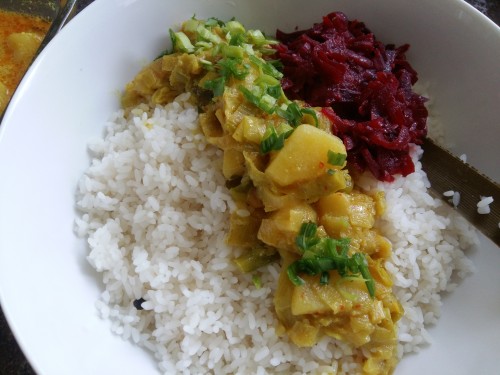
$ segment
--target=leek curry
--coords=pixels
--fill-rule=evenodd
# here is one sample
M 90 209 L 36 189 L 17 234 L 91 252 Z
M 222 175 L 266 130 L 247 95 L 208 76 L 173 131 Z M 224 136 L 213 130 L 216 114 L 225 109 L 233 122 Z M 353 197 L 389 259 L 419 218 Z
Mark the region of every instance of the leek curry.
M 189 91 L 200 110 L 200 125 L 208 141 L 224 151 L 223 172 L 237 208 L 231 215 L 227 244 L 246 249 L 244 254 L 234 260 L 243 272 L 254 272 L 255 285 L 260 287 L 256 270 L 270 262 L 279 261 L 282 265 L 274 301 L 278 332 L 300 347 L 310 347 L 327 335 L 363 350 L 363 374 L 391 374 L 397 363 L 397 322 L 403 313 L 402 308 L 392 292 L 392 281 L 383 264 L 391 255 L 391 243 L 374 229 L 376 220 L 384 211 L 384 196 L 381 192 L 368 194 L 358 189 L 346 165 L 346 149 L 342 141 L 331 133 L 329 121 L 318 108 L 309 107 L 300 102 L 288 100 L 281 87 L 280 62 L 272 60 L 274 42 L 257 30 L 248 30 L 235 20 L 225 22 L 215 19 L 203 21 L 194 18 L 184 22 L 180 32 L 170 31 L 173 47 L 142 70 L 127 86 L 122 98 L 122 106 L 127 110 L 143 102 L 152 105 L 169 103 L 179 94 Z

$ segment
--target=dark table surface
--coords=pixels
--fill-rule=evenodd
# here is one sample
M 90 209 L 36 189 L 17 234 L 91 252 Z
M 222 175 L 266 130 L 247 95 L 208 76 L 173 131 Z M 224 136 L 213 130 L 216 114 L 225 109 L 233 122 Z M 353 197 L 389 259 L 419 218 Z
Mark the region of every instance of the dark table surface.
M 36 375 L 24 356 L 10 330 L 0 307 L 0 375 Z M 498 24 L 500 24 L 500 0 L 465 0 Z M 80 0 L 77 10 L 78 11 L 84 8 L 94 0 Z

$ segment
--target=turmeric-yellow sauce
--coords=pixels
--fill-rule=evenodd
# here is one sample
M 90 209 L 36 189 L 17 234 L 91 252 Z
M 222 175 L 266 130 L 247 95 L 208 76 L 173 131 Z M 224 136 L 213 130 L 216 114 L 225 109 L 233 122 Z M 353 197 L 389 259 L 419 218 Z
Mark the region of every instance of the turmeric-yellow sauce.
M 0 114 L 3 112 L 14 91 L 28 67 L 50 25 L 49 21 L 42 18 L 14 12 L 0 10 Z

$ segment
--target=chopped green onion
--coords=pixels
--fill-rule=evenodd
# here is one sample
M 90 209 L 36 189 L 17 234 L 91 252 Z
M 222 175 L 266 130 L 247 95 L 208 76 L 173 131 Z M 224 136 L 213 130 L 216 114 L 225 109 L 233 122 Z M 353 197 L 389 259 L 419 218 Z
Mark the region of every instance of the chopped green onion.
M 311 108 L 301 108 L 298 104 L 294 102 L 290 102 L 286 108 L 278 108 L 276 112 L 280 116 L 287 120 L 291 125 L 295 127 L 301 124 L 303 115 L 308 114 L 314 118 L 315 122 L 315 126 L 318 127 L 318 119 L 315 111 Z
M 263 154 L 269 153 L 271 151 L 276 150 L 280 150 L 284 145 L 284 139 L 285 141 L 284 135 L 278 135 L 274 126 L 269 126 L 266 130 L 263 139 L 260 144 L 260 152 Z
M 282 71 L 284 66 L 281 60 L 277 59 L 273 59 L 275 60 L 266 60 L 267 63 L 273 66 L 276 70 L 282 74 L 281 71 Z
M 303 254 L 301 259 L 299 259 L 290 264 L 287 269 L 287 274 L 291 282 L 295 285 L 299 286 L 304 284 L 304 280 L 298 274 L 316 275 L 320 275 L 320 283 L 324 285 L 329 282 L 329 271 L 336 270 L 341 277 L 348 277 L 360 274 L 364 279 L 368 292 L 371 297 L 375 297 L 375 283 L 369 271 L 365 255 L 362 253 L 356 253 L 349 257 L 348 254 L 350 240 L 346 238 L 339 240 L 327 237 L 317 237 L 317 225 L 311 222 L 303 223 L 296 239 L 297 246 Z
M 275 108 L 276 99 L 266 93 L 258 95 L 258 94 L 251 91 L 244 86 L 240 86 L 239 89 L 247 100 L 251 103 L 255 105 L 255 106 L 269 114 L 271 114 L 274 112 Z
M 229 40 L 229 45 L 240 46 L 242 46 L 247 40 L 247 38 L 245 34 L 243 33 L 239 33 L 235 34 L 231 34 L 230 36 L 231 36 Z
M 265 246 L 261 246 L 250 249 L 242 255 L 234 260 L 236 264 L 242 272 L 250 272 L 254 271 L 259 268 L 275 261 L 279 259 L 279 255 L 278 251 L 274 248 L 269 247 Z
M 171 40 L 172 46 L 172 52 L 175 52 L 176 50 L 176 43 L 177 39 L 175 33 L 172 29 L 169 29 L 169 35 Z
M 267 47 L 263 47 L 258 50 L 260 51 L 262 55 L 272 55 L 276 53 L 276 52 L 277 51 L 272 48 Z M 269 43 L 269 40 L 268 41 Z
M 310 222 L 306 222 L 308 223 L 303 223 L 301 227 L 298 235 L 295 242 L 297 246 L 301 251 L 303 253 L 308 249 L 315 245 L 319 242 L 319 238 L 316 236 L 317 228 L 317 224 Z
M 307 114 L 313 117 L 313 118 L 315 122 L 315 126 L 318 127 L 319 125 L 318 118 L 315 110 L 311 108 L 302 108 L 301 111 L 303 115 Z
M 293 102 L 288 105 L 286 109 L 284 111 L 282 108 L 278 108 L 276 111 L 277 114 L 282 117 L 294 127 L 299 126 L 302 118 L 302 113 L 300 108 L 298 104 L 294 102 Z
M 270 114 L 274 112 L 276 102 L 276 98 L 266 93 L 262 95 L 259 101 L 259 108 L 266 112 Z
M 323 285 L 327 285 L 329 282 L 329 272 L 325 271 L 324 270 L 321 274 L 320 280 L 320 284 Z
M 282 79 L 283 75 L 280 71 L 276 69 L 274 65 L 262 59 L 261 59 L 254 55 L 250 55 L 249 58 L 252 63 L 261 69 L 263 73 L 271 76 L 277 79 Z
M 275 87 L 281 84 L 280 83 L 276 78 L 266 74 L 262 74 L 253 82 L 256 84 L 260 86 L 264 86 L 266 87 L 271 86 Z
M 196 47 L 198 51 L 202 49 L 208 50 L 212 48 L 213 47 L 213 43 L 204 41 L 198 41 L 195 43 L 195 47 Z
M 216 65 L 220 70 L 221 75 L 228 80 L 232 76 L 240 80 L 244 78 L 248 75 L 249 71 L 247 67 L 241 64 L 241 59 L 227 57 L 218 61 Z
M 223 44 L 222 47 L 222 53 L 224 57 L 228 57 L 232 58 L 243 59 L 244 55 L 244 50 L 242 47 L 235 45 L 231 45 Z
M 205 26 L 207 26 L 211 28 L 217 26 L 221 26 L 222 28 L 225 24 L 226 23 L 214 17 L 209 17 L 205 22 Z
M 171 29 L 169 29 L 169 34 L 171 39 L 172 45 L 172 52 L 178 52 L 178 51 L 190 53 L 194 52 L 195 48 L 188 37 L 183 31 L 175 32 Z
M 207 29 L 202 25 L 201 24 L 197 27 L 196 31 L 200 38 L 201 38 L 207 41 L 218 44 L 222 42 L 221 38 L 216 34 Z
M 213 63 L 211 61 L 200 58 L 199 60 L 198 60 L 201 65 L 207 70 L 213 70 Z
M 240 86 L 239 89 L 242 93 L 244 95 L 245 99 L 256 106 L 258 106 L 259 100 L 260 100 L 259 96 L 243 86 Z
M 248 43 L 242 43 L 241 47 L 244 49 L 248 56 L 252 56 L 255 55 L 255 52 L 253 48 L 253 45 Z
M 260 275 L 256 275 L 256 274 L 252 276 L 252 281 L 256 289 L 260 289 L 262 286 L 262 281 Z
M 364 279 L 365 279 L 365 283 L 369 292 L 371 296 L 375 296 L 375 284 L 373 279 L 369 271 L 367 261 L 366 263 L 366 259 L 361 253 L 357 253 L 352 256 L 354 257 L 357 264 L 360 272 Z
M 272 151 L 277 151 L 283 148 L 285 139 L 290 136 L 294 129 L 286 124 L 280 124 L 277 129 L 273 126 L 268 126 L 264 135 L 263 139 L 260 144 L 260 150 L 261 154 L 266 154 Z
M 249 30 L 248 29 L 247 34 L 251 42 L 252 43 L 257 46 L 268 44 L 269 42 L 264 35 L 261 30 Z
M 246 32 L 245 28 L 240 22 L 233 20 L 226 22 L 224 28 L 226 30 L 232 34 L 242 34 Z
M 284 95 L 282 88 L 280 84 L 276 84 L 278 85 L 266 87 L 268 88 L 266 90 L 268 94 L 277 99 L 278 99 L 283 95 Z
M 327 155 L 328 159 L 328 163 L 335 166 L 341 166 L 345 163 L 347 156 L 346 154 L 333 152 L 332 150 L 328 150 L 328 154 Z
M 172 53 L 172 50 L 171 52 L 168 48 L 164 50 L 154 59 L 156 60 L 163 57 L 164 56 Z
M 193 18 L 184 22 L 182 26 L 183 30 L 194 33 L 196 32 L 197 28 L 201 23 L 200 21 L 195 18 Z
M 224 93 L 225 85 L 225 78 L 223 77 L 219 77 L 212 80 L 209 80 L 204 83 L 203 87 L 206 89 L 212 90 L 213 92 L 214 97 L 220 96 Z

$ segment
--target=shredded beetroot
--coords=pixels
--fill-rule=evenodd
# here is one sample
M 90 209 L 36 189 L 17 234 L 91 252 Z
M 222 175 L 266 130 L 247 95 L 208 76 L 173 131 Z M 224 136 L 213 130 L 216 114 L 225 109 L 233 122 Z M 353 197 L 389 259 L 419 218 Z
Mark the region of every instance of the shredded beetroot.
M 350 22 L 342 12 L 333 12 L 324 17 L 322 23 L 316 24 L 310 29 L 288 33 L 277 30 L 277 38 L 281 43 L 276 47 L 277 55 L 284 67 L 283 89 L 289 98 L 303 100 L 312 106 L 325 107 L 322 112 L 331 120 L 333 132 L 343 140 L 348 152 L 348 163 L 359 171 L 370 170 L 378 180 L 392 181 L 395 174 L 408 175 L 414 171 L 414 166 L 409 154 L 409 143 L 421 144 L 427 133 L 426 121 L 428 113 L 424 105 L 426 99 L 412 91 L 412 86 L 418 79 L 416 71 L 412 68 L 405 55 L 410 45 L 397 47 L 380 43 L 363 23 L 356 20 Z

